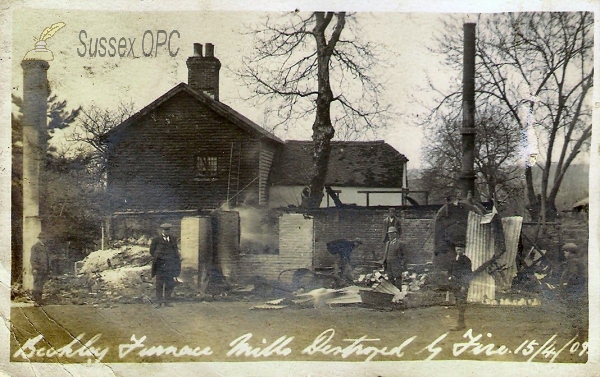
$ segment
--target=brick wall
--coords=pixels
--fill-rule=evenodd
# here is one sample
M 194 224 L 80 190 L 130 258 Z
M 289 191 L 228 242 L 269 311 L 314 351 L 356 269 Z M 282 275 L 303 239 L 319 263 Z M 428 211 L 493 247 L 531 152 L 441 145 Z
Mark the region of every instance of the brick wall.
M 371 265 L 380 260 L 384 252 L 383 235 L 383 221 L 388 209 L 360 209 L 333 209 L 304 211 L 300 214 L 283 209 L 279 217 L 279 254 L 239 254 L 236 245 L 238 238 L 238 220 L 237 213 L 217 212 L 212 216 L 232 233 L 227 236 L 227 229 L 219 230 L 218 224 L 214 224 L 215 235 L 215 249 L 225 263 L 225 267 L 231 277 L 241 281 L 253 276 L 259 276 L 276 281 L 282 271 L 292 269 L 329 267 L 333 266 L 334 258 L 326 249 L 326 243 L 337 238 L 353 239 L 360 236 L 364 244 L 351 256 L 354 263 Z M 407 263 L 425 263 L 431 261 L 433 250 L 433 237 L 431 233 L 433 229 L 435 210 L 407 211 L 402 221 L 402 239 L 406 246 Z M 156 228 L 158 218 L 139 217 L 127 219 L 138 224 L 147 223 Z M 282 281 L 291 279 L 292 274 L 283 274 Z M 180 221 L 169 219 L 178 230 Z M 164 215 L 159 220 L 167 220 Z
M 254 276 L 260 276 L 270 280 L 277 280 L 281 272 L 285 270 L 303 268 L 310 268 L 312 264 L 313 248 L 313 218 L 297 213 L 283 213 L 279 218 L 279 255 L 241 255 L 238 260 L 238 278 L 242 281 L 247 278 Z M 283 274 L 282 281 L 290 283 L 290 281 L 283 280 L 291 278 L 291 274 Z
M 339 238 L 352 239 L 359 236 L 363 243 L 352 256 L 353 263 L 371 264 L 382 259 L 385 246 L 383 242 L 384 230 L 383 222 L 388 209 L 330 209 L 315 212 L 315 255 L 314 259 L 316 267 L 325 267 L 332 266 L 336 257 L 330 254 L 326 248 L 326 243 Z M 433 236 L 435 209 L 421 211 L 406 211 L 401 223 L 402 227 L 401 241 L 405 242 L 407 263 L 423 264 L 432 260 L 434 240 Z
M 382 240 L 383 218 L 385 211 L 375 211 L 344 209 L 343 210 L 333 209 L 315 212 L 315 258 L 314 256 L 315 267 L 332 267 L 336 256 L 330 254 L 326 248 L 326 243 L 336 239 L 346 239 L 350 240 L 360 236 L 363 243 L 353 254 L 351 258 L 355 262 L 374 261 L 382 256 L 383 245 Z
M 354 263 L 371 265 L 382 258 L 384 249 L 383 238 L 383 221 L 388 209 L 335 209 L 304 211 L 300 213 L 283 212 L 279 219 L 279 255 L 240 255 L 238 267 L 239 277 L 242 279 L 257 275 L 275 281 L 283 270 L 301 268 L 321 268 L 333 266 L 335 259 L 326 249 L 326 242 L 340 238 L 352 239 L 359 236 L 364 244 L 351 256 Z M 420 264 L 432 261 L 434 218 L 437 208 L 418 211 L 407 211 L 402 222 L 402 240 L 406 243 L 407 255 L 407 262 Z M 291 279 L 292 274 L 282 274 L 282 282 Z M 314 254 L 312 248 L 314 235 Z

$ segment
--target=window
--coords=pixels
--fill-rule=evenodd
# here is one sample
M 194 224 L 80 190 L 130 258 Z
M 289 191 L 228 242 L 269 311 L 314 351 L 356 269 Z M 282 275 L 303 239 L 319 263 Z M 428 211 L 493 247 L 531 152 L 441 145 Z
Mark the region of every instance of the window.
M 217 157 L 211 156 L 205 156 L 197 155 L 196 158 L 196 177 L 202 179 L 214 179 L 218 178 L 218 161 Z

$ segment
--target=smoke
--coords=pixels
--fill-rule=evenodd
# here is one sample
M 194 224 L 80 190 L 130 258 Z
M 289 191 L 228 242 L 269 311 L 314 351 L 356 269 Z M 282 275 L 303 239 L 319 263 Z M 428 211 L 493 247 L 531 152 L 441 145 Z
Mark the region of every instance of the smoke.
M 240 214 L 241 232 L 241 252 L 247 254 L 279 254 L 278 237 L 278 218 L 271 212 L 267 209 L 259 209 L 247 206 L 242 206 L 234 209 Z

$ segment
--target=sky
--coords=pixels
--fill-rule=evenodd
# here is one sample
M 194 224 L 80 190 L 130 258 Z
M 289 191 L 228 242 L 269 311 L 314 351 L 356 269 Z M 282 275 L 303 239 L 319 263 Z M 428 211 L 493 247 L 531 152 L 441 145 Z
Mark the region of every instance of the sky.
M 261 24 L 268 12 L 254 11 L 177 11 L 113 12 L 103 11 L 16 9 L 13 14 L 12 75 L 12 92 L 20 97 L 22 81 L 21 59 L 34 45 L 34 39 L 45 28 L 56 22 L 63 22 L 67 25 L 48 40 L 48 48 L 55 54 L 48 73 L 51 89 L 72 108 L 87 107 L 93 104 L 101 108 L 115 108 L 120 102 L 133 103 L 136 112 L 181 82 L 187 82 L 186 60 L 193 52 L 193 43 L 214 43 L 215 56 L 220 59 L 222 66 L 220 73 L 220 100 L 260 125 L 265 125 L 264 116 L 265 107 L 257 106 L 245 100 L 250 94 L 249 90 L 234 73 L 242 68 L 242 58 L 251 54 L 255 41 L 247 32 L 249 26 Z M 444 64 L 445 56 L 431 51 L 437 47 L 436 38 L 444 34 L 443 21 L 451 21 L 459 24 L 476 21 L 476 13 L 449 13 L 357 12 L 356 16 L 363 40 L 380 44 L 380 65 L 372 72 L 383 86 L 382 98 L 396 115 L 390 120 L 387 128 L 379 130 L 375 135 L 365 134 L 363 140 L 385 140 L 409 159 L 409 169 L 422 168 L 426 165 L 422 158 L 422 150 L 425 144 L 424 131 L 418 124 L 419 119 L 438 103 L 440 96 L 427 89 L 428 81 L 446 94 L 461 88 L 462 73 L 452 70 Z M 127 56 L 90 56 L 89 43 L 101 38 L 125 38 Z M 311 136 L 312 116 L 302 123 L 295 123 L 287 129 L 279 128 L 274 132 L 282 139 L 308 140 Z M 69 129 L 55 134 L 53 141 L 54 145 L 67 147 Z M 169 34 L 168 45 L 154 48 L 160 30 L 165 30 L 161 36 L 163 42 Z M 579 163 L 590 158 L 585 150 L 574 163 Z M 143 56 L 142 48 L 154 50 L 150 57 Z M 133 54 L 129 54 L 130 44 L 133 40 Z
M 241 67 L 243 56 L 250 54 L 254 42 L 251 36 L 242 34 L 245 26 L 260 23 L 267 12 L 113 12 L 16 10 L 13 14 L 13 38 L 12 84 L 14 93 L 20 96 L 22 81 L 21 59 L 34 45 L 33 36 L 39 36 L 44 28 L 55 22 L 63 22 L 67 25 L 48 40 L 48 48 L 55 54 L 48 73 L 51 89 L 71 107 L 96 105 L 102 108 L 114 107 L 121 102 L 133 102 L 136 110 L 142 108 L 179 83 L 187 81 L 186 59 L 193 53 L 193 43 L 214 43 L 215 55 L 222 63 L 220 78 L 220 100 L 259 124 L 263 124 L 263 109 L 255 107 L 244 99 L 249 93 L 233 73 Z M 425 110 L 417 102 L 435 105 L 431 94 L 423 90 L 429 77 L 441 87 L 448 87 L 448 78 L 457 73 L 449 72 L 443 64 L 444 57 L 427 50 L 435 45 L 435 35 L 441 33 L 441 14 L 383 12 L 356 14 L 365 40 L 382 44 L 381 65 L 375 73 L 384 87 L 383 96 L 399 116 L 392 119 L 387 127 L 368 139 L 383 139 L 409 158 L 409 168 L 422 167 L 421 152 L 423 144 L 423 132 L 415 123 L 414 113 Z M 89 41 L 100 37 L 133 40 L 135 58 L 131 56 L 119 57 L 90 57 Z M 286 131 L 278 128 L 275 134 L 283 139 L 310 139 L 312 118 Z M 162 46 L 149 57 L 142 56 L 142 38 L 144 42 L 145 51 L 149 51 L 151 38 L 157 38 L 158 30 L 163 30 L 171 36 L 171 55 L 167 47 Z M 63 140 L 60 132 L 55 135 L 55 141 Z

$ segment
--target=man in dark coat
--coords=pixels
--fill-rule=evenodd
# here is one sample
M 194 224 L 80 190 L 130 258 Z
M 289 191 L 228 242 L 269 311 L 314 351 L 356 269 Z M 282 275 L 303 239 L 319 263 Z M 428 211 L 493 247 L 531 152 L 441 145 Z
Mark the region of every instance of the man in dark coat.
M 394 227 L 388 227 L 388 241 L 385 248 L 383 260 L 383 265 L 384 271 L 387 275 L 390 282 L 400 289 L 402 289 L 402 273 L 404 269 L 404 248 L 399 238 L 399 231 Z
M 388 213 L 384 220 L 384 228 L 383 242 L 386 243 L 389 239 L 389 233 L 388 231 L 390 227 L 394 227 L 400 237 L 401 233 L 401 222 L 400 218 L 396 214 L 396 210 L 392 207 L 388 209 Z
M 47 234 L 43 231 L 38 234 L 38 242 L 33 245 L 31 249 L 30 263 L 32 267 L 34 280 L 33 285 L 32 298 L 38 305 L 42 304 L 43 287 L 49 275 L 49 255 L 48 244 L 49 238 Z
M 565 309 L 565 313 L 571 322 L 572 330 L 580 339 L 580 341 L 587 341 L 588 327 L 586 322 L 585 315 L 588 311 L 588 293 L 587 274 L 588 268 L 584 257 L 580 253 L 577 245 L 573 243 L 567 243 L 562 248 L 566 259 L 560 279 L 559 286 L 560 297 Z
M 171 306 L 169 302 L 176 283 L 176 277 L 181 273 L 181 261 L 175 237 L 170 235 L 171 224 L 167 223 L 163 223 L 160 227 L 162 231 L 160 235 L 152 239 L 150 247 L 150 253 L 153 257 L 152 270 L 152 276 L 156 278 L 156 295 L 157 305 Z
M 455 297 L 456 301 L 456 306 L 458 310 L 458 319 L 457 326 L 452 329 L 454 331 L 459 331 L 466 328 L 465 321 L 465 314 L 468 292 L 469 287 L 472 275 L 472 262 L 465 254 L 465 246 L 462 242 L 455 245 L 456 257 L 451 267 L 449 279 L 451 283 L 451 290 Z
M 340 258 L 339 263 L 339 273 L 340 277 L 348 282 L 352 282 L 354 277 L 353 278 L 350 256 L 354 249 L 362 244 L 361 238 L 356 238 L 351 241 L 344 239 L 339 239 L 328 242 L 326 245 L 329 252 L 334 255 L 339 255 Z

